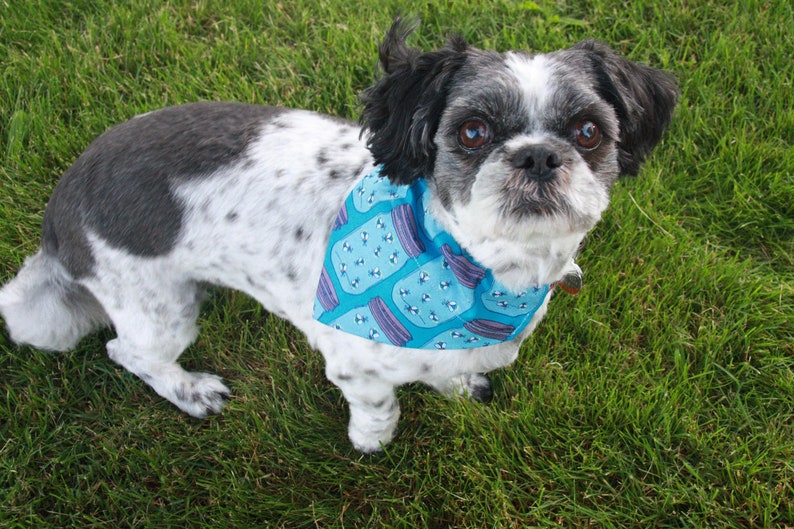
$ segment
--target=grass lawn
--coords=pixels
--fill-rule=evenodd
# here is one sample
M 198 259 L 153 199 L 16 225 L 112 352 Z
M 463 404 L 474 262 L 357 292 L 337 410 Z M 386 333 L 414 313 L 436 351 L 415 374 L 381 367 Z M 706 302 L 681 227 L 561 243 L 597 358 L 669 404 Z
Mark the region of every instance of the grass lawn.
M 488 406 L 446 400 L 420 386 L 400 391 L 403 414 L 397 439 L 380 455 L 361 457 L 346 439 L 347 408 L 340 394 L 324 377 L 322 359 L 295 330 L 237 292 L 216 292 L 204 308 L 201 338 L 182 356 L 185 367 L 222 374 L 235 393 L 223 415 L 200 421 L 189 418 L 109 360 L 103 350 L 111 332 L 88 337 L 75 352 L 55 355 L 17 347 L 0 331 L 0 528 L 124 527 L 560 527 L 794 528 L 794 10 L 790 0 L 669 2 L 596 0 L 549 2 L 410 2 L 355 0 L 132 0 L 0 0 L 0 280 L 7 281 L 36 247 L 43 208 L 57 179 L 96 135 L 135 114 L 168 105 L 199 100 L 229 100 L 301 107 L 357 118 L 357 93 L 374 78 L 376 47 L 394 12 L 420 15 L 424 21 L 412 43 L 427 49 L 441 45 L 446 35 L 458 31 L 479 47 L 549 51 L 594 36 L 633 58 L 673 71 L 683 92 L 672 127 L 639 176 L 617 184 L 612 205 L 579 257 L 586 283 L 579 297 L 560 295 L 513 367 L 493 373 L 495 400 Z

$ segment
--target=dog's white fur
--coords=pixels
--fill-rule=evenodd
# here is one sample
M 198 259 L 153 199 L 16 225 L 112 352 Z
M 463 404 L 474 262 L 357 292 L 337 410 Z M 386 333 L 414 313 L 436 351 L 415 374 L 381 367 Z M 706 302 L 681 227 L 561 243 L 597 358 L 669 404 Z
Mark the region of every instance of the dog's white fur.
M 421 75 L 421 61 L 432 59 L 404 46 L 407 31 L 396 23 L 380 53 L 387 76 L 365 95 L 365 136 L 353 124 L 303 110 L 257 111 L 236 106 L 192 105 L 174 111 L 174 135 L 182 132 L 180 119 L 198 119 L 206 112 L 242 113 L 252 125 L 251 135 L 241 151 L 187 177 L 168 177 L 169 200 L 154 200 L 153 209 L 177 206 L 178 230 L 163 227 L 163 242 L 159 250 L 131 249 L 148 243 L 133 232 L 138 225 L 106 227 L 92 217 L 100 214 L 77 192 L 58 190 L 66 205 L 51 203 L 45 221 L 44 249 L 28 259 L 19 274 L 0 291 L 0 308 L 13 341 L 51 350 L 71 350 L 86 333 L 111 324 L 117 335 L 107 345 L 109 357 L 149 384 L 156 392 L 196 418 L 219 412 L 229 391 L 217 375 L 187 372 L 176 363 L 180 354 L 195 338 L 203 284 L 219 285 L 247 292 L 273 313 L 292 322 L 325 357 L 327 377 L 341 389 L 350 406 L 349 436 L 356 449 L 372 453 L 393 438 L 399 413 L 394 387 L 419 380 L 446 394 L 488 398 L 491 386 L 483 374 L 514 362 L 522 341 L 545 315 L 550 294 L 520 339 L 482 349 L 429 351 L 391 347 L 343 333 L 312 319 L 312 309 L 329 231 L 340 206 L 357 181 L 377 163 L 388 163 L 380 151 L 400 133 L 375 115 L 383 98 L 375 88 L 390 90 L 389 77 L 398 85 L 405 75 Z M 579 99 L 558 97 L 562 59 L 518 53 L 500 55 L 472 49 L 459 41 L 445 50 L 458 61 L 447 75 L 438 114 L 421 139 L 438 150 L 428 182 L 434 189 L 432 210 L 441 224 L 482 264 L 492 269 L 499 281 L 515 289 L 554 282 L 577 268 L 573 261 L 581 241 L 608 205 L 609 190 L 617 174 L 630 171 L 618 161 L 624 126 L 620 112 L 605 104 L 591 81 L 581 83 Z M 559 140 L 560 130 L 550 130 L 544 116 L 552 112 L 577 114 L 588 103 L 587 119 L 601 119 L 605 135 L 603 150 L 596 160 L 567 145 L 562 184 L 550 191 L 565 201 L 566 212 L 517 213 L 505 210 L 504 190 L 517 171 L 506 166 L 508 158 L 525 147 Z M 471 168 L 445 132 L 470 92 L 488 93 L 490 80 L 500 85 L 489 115 L 474 107 L 468 113 L 490 118 L 497 129 L 502 96 L 523 102 L 522 129 L 513 132 Z M 638 163 L 668 124 L 676 96 L 672 82 L 658 71 L 636 66 L 657 76 L 664 107 L 654 117 L 633 115 L 632 119 L 657 120 L 652 137 L 636 156 Z M 152 112 L 129 121 L 132 133 L 115 133 L 130 142 L 166 113 Z M 107 154 L 102 138 L 87 159 L 119 164 L 130 163 L 125 154 Z M 149 195 L 134 196 L 123 182 L 113 191 L 123 195 L 123 204 L 145 201 Z M 601 60 L 619 61 L 595 44 L 575 56 L 590 54 Z M 460 81 L 455 75 L 467 68 L 479 77 Z M 404 130 L 423 125 L 415 111 Z M 446 175 L 460 180 L 445 190 Z M 388 135 L 378 147 L 377 134 Z M 411 180 L 401 173 L 390 178 Z M 535 196 L 528 186 L 527 201 Z

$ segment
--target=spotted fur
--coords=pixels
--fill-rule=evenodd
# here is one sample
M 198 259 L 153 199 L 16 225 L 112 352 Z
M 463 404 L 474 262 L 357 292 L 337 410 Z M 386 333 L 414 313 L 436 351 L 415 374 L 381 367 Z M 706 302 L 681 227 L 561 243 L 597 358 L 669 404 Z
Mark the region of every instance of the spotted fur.
M 203 284 L 221 285 L 248 293 L 275 314 L 291 321 L 325 357 L 327 377 L 342 390 L 350 406 L 349 437 L 357 449 L 371 453 L 393 438 L 399 414 L 394 388 L 407 382 L 423 382 L 446 394 L 488 400 L 492 393 L 485 373 L 514 362 L 522 341 L 545 315 L 548 296 L 525 332 L 514 341 L 485 348 L 432 352 L 388 346 L 337 331 L 312 319 L 312 309 L 326 245 L 337 211 L 353 185 L 377 163 L 396 184 L 425 178 L 434 198 L 431 209 L 443 227 L 503 284 L 516 289 L 531 284 L 549 284 L 578 269 L 573 260 L 584 236 L 600 218 L 617 175 L 634 172 L 668 125 L 677 96 L 672 77 L 657 70 L 622 59 L 602 45 L 591 42 L 545 55 L 477 50 L 456 37 L 443 49 L 425 53 L 405 45 L 410 29 L 397 20 L 380 49 L 384 75 L 364 94 L 363 131 L 354 123 L 307 111 L 226 103 L 203 103 L 167 108 L 134 118 L 98 137 L 63 176 L 45 212 L 41 249 L 0 292 L 0 308 L 13 341 L 51 350 L 69 350 L 87 333 L 112 324 L 116 335 L 106 346 L 109 356 L 184 411 L 197 417 L 219 412 L 230 391 L 217 375 L 184 371 L 176 360 L 196 336 Z M 461 123 L 474 117 L 487 123 L 490 137 L 480 149 L 464 149 L 458 140 Z M 570 128 L 583 118 L 597 124 L 604 136 L 597 148 L 581 149 Z M 529 169 L 539 152 L 555 160 L 542 174 Z

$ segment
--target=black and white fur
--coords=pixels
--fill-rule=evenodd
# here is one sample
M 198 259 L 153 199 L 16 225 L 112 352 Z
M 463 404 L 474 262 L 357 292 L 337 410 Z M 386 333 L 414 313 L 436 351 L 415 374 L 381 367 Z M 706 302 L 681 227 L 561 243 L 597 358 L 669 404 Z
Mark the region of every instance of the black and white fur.
M 379 163 L 395 184 L 425 178 L 434 196 L 433 212 L 445 228 L 502 283 L 514 288 L 553 283 L 577 268 L 573 260 L 584 237 L 607 208 L 611 187 L 620 174 L 634 174 L 669 124 L 678 93 L 671 75 L 624 59 L 593 40 L 546 55 L 478 50 L 455 37 L 443 48 L 426 54 L 405 45 L 412 29 L 397 20 L 379 49 L 384 76 L 363 94 L 363 134 L 356 124 L 308 111 L 228 103 L 199 103 L 167 108 L 133 118 L 98 137 L 63 176 L 45 210 L 41 251 L 28 258 L 18 275 L 0 290 L 0 308 L 13 341 L 48 350 L 67 351 L 93 330 L 112 325 L 117 336 L 106 344 L 109 356 L 184 411 L 199 418 L 220 411 L 230 391 L 217 375 L 185 371 L 176 361 L 195 337 L 203 287 L 210 283 L 244 291 L 304 332 L 325 358 L 327 377 L 342 390 L 350 406 L 349 436 L 356 449 L 371 453 L 393 438 L 399 414 L 394 387 L 419 380 L 448 395 L 466 394 L 484 401 L 491 395 L 487 372 L 514 362 L 520 345 L 546 312 L 548 298 L 520 339 L 487 348 L 433 352 L 392 347 L 342 333 L 312 319 L 312 307 L 329 232 L 338 209 L 355 182 Z M 474 118 L 485 143 L 468 148 L 461 136 Z M 598 128 L 598 145 L 585 147 L 576 141 L 585 126 L 590 139 Z

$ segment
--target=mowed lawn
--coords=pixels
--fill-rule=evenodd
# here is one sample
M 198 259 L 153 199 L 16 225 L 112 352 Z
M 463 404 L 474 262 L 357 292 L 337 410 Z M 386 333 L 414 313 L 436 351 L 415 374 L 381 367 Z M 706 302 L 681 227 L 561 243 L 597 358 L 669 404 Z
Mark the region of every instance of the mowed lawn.
M 359 111 L 357 94 L 376 77 L 376 46 L 396 12 L 420 16 L 423 23 L 411 43 L 429 51 L 457 31 L 478 47 L 548 51 L 594 36 L 633 59 L 672 71 L 683 92 L 672 126 L 638 177 L 619 182 L 610 208 L 577 260 L 586 273 L 580 296 L 560 295 L 514 365 L 492 374 L 496 399 L 489 405 L 447 400 L 418 385 L 400 390 L 403 413 L 398 436 L 382 455 L 360 456 L 346 438 L 347 408 L 338 390 L 325 380 L 322 359 L 290 325 L 273 317 L 241 293 L 214 291 L 202 312 L 200 338 L 182 357 L 186 367 L 222 374 L 234 392 L 224 414 L 201 421 L 189 418 L 107 358 L 104 349 L 112 330 L 87 338 L 74 353 L 50 354 L 16 346 L 0 331 L 0 526 L 10 528 L 125 527 L 442 527 L 790 528 L 794 526 L 794 11 L 789 0 L 730 2 L 572 1 L 410 2 L 354 0 L 0 1 L 0 280 L 6 282 L 37 247 L 43 208 L 59 176 L 98 133 L 134 115 L 168 105 L 201 100 L 229 100 L 307 108 L 355 119 Z

